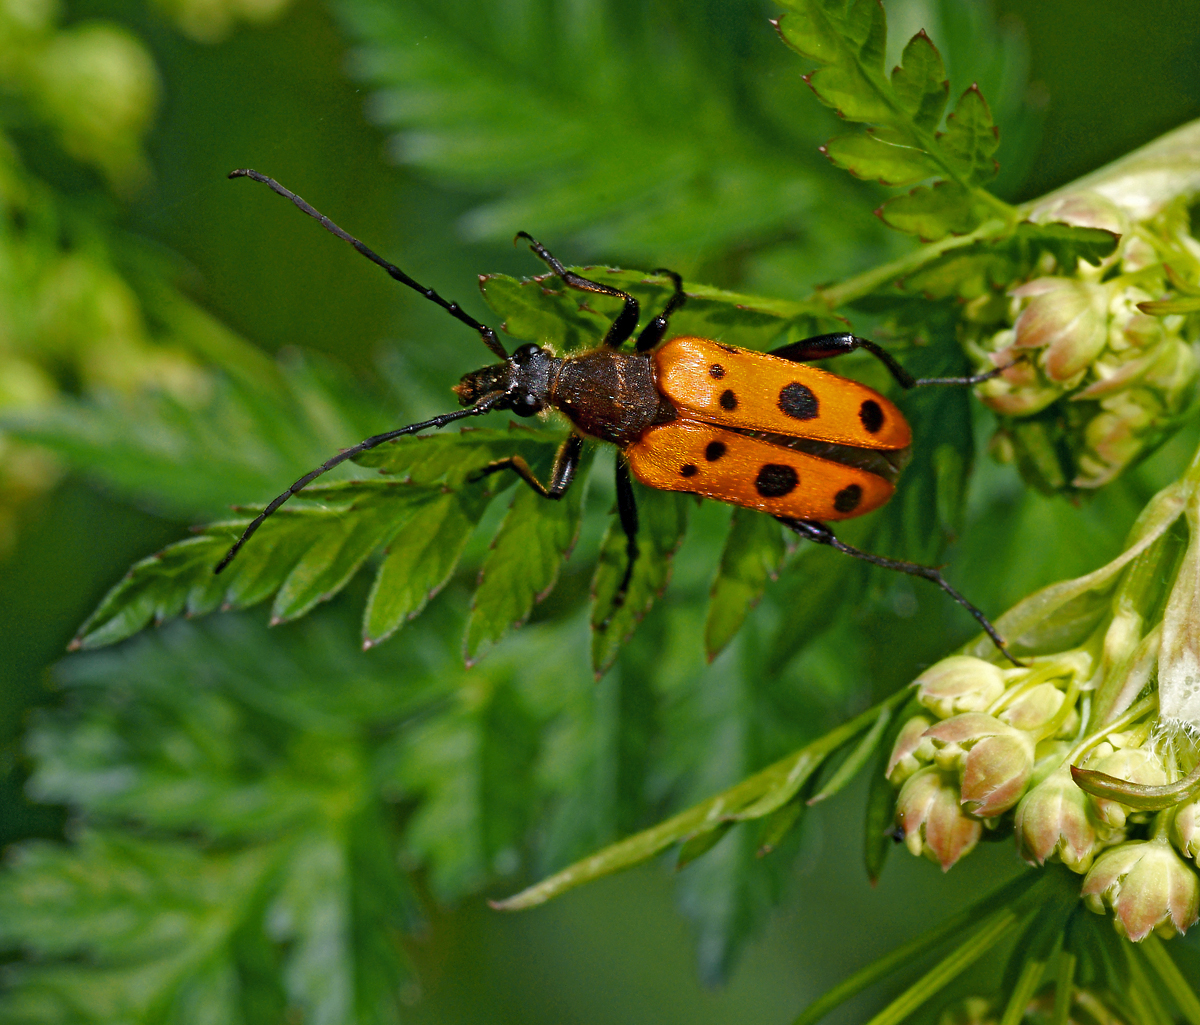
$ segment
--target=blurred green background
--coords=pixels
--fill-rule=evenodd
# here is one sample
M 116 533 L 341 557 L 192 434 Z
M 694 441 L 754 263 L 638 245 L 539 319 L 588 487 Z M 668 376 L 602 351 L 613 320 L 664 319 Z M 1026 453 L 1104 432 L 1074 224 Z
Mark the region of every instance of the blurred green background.
M 539 265 L 505 239 L 525 228 L 568 261 L 671 266 L 722 287 L 800 298 L 815 284 L 875 265 L 907 246 L 870 216 L 885 190 L 838 175 L 814 149 L 837 125 L 798 79 L 802 68 L 773 37 L 769 3 L 650 3 L 564 4 L 553 20 L 537 5 L 297 1 L 260 23 L 134 0 L 82 0 L 62 6 L 62 29 L 99 19 L 122 26 L 148 48 L 161 83 L 161 102 L 145 136 L 146 175 L 106 172 L 48 132 L 10 65 L 5 125 L 27 171 L 138 255 L 117 266 L 154 265 L 154 273 L 268 354 L 295 348 L 327 355 L 348 372 L 347 389 L 370 395 L 380 428 L 453 407 L 446 388 L 484 359 L 474 335 L 398 286 L 263 188 L 224 178 L 236 166 L 272 174 L 416 277 L 488 320 L 474 283 L 479 272 L 535 273 Z M 778 870 L 787 894 L 779 910 L 693 931 L 673 907 L 671 869 L 655 865 L 583 890 L 546 908 L 506 918 L 490 911 L 471 886 L 444 907 L 417 864 L 427 923 L 404 942 L 419 979 L 400 994 L 412 1022 L 784 1022 L 819 992 L 1018 869 L 1009 846 L 983 849 L 944 878 L 932 865 L 896 855 L 874 891 L 867 885 L 858 854 L 862 793 L 856 789 L 809 817 L 793 863 Z M 924 25 L 947 56 L 954 95 L 978 78 L 1002 125 L 1000 194 L 1014 202 L 1041 194 L 1200 114 L 1200 5 L 1180 1 L 1014 0 L 993 5 L 888 3 L 894 45 Z M 0 841 L 71 836 L 80 816 L 65 803 L 31 801 L 24 790 L 33 762 L 22 740 L 34 710 L 65 702 L 52 670 L 78 624 L 129 565 L 221 510 L 202 495 L 190 509 L 117 484 L 99 472 L 65 471 L 56 484 L 13 501 L 12 539 L 0 575 L 0 738 L 6 774 L 0 796 Z M 1172 444 L 1119 487 L 1082 506 L 1020 494 L 1014 472 L 984 463 L 951 575 L 976 602 L 993 613 L 1048 580 L 1093 568 L 1114 553 L 1142 499 L 1181 464 L 1191 440 Z M 742 752 L 749 771 L 895 686 L 969 634 L 968 622 L 904 580 L 886 585 L 856 620 L 799 654 L 755 715 L 799 718 Z M 673 779 L 656 778 L 661 714 L 629 719 L 609 784 L 637 793 L 588 835 L 602 843 L 733 779 L 699 768 L 719 730 L 732 655 L 704 670 L 694 635 L 713 560 L 705 511 L 680 557 L 674 586 L 614 675 L 629 703 L 662 644 L 693 645 L 674 675 L 704 677 L 690 758 Z M 609 499 L 598 484 L 576 558 L 542 618 L 565 621 L 580 602 Z M 465 589 L 451 585 L 437 615 L 410 628 L 417 644 L 455 644 Z M 492 857 L 485 892 L 502 896 L 557 860 Z M 552 658 L 586 676 L 586 640 L 577 628 Z M 90 401 L 103 391 L 55 362 L 61 393 Z M 359 591 L 311 617 L 353 617 L 363 600 Z M 773 625 L 788 603 L 785 579 L 758 614 Z M 231 500 L 263 501 L 291 478 L 286 472 Z M 571 31 L 583 60 L 553 58 L 555 34 Z M 846 1007 L 836 1021 L 860 1020 L 877 995 Z M 739 959 L 729 933 L 751 937 Z M 307 620 L 273 635 L 305 636 Z M 698 887 L 682 903 L 717 899 Z

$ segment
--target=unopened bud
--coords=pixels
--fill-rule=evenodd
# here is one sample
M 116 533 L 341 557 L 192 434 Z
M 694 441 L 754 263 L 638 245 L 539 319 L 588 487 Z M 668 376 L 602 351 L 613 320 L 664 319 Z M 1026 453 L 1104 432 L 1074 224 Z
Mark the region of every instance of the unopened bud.
M 1154 752 L 1140 747 L 1121 748 L 1089 762 L 1086 767 L 1132 783 L 1150 785 L 1161 785 L 1167 783 L 1167 774 L 1162 762 Z M 1102 798 L 1093 798 L 1097 817 L 1114 831 L 1124 830 L 1130 808 L 1113 800 Z
M 914 716 L 905 723 L 896 738 L 886 770 L 886 776 L 893 785 L 899 786 L 923 765 L 932 759 L 932 742 L 923 735 L 931 724 L 929 719 L 922 716 Z
M 1041 364 L 1050 380 L 1061 383 L 1070 380 L 1087 368 L 1104 347 L 1107 340 L 1107 292 L 1103 286 L 1068 278 L 1038 278 L 1010 291 L 1012 296 L 1031 300 L 1016 320 L 1014 346 L 1020 349 L 1045 349 Z
M 1053 683 L 1042 683 L 1023 694 L 997 717 L 1017 729 L 1034 732 L 1048 724 L 1061 709 L 1066 696 Z
M 990 818 L 1011 808 L 1020 798 L 1030 778 L 1034 762 L 1035 745 L 1031 736 L 983 713 L 965 713 L 932 726 L 925 734 L 933 740 L 936 749 L 935 760 L 945 768 L 959 766 L 962 805 L 967 812 L 980 818 Z
M 1077 873 L 1085 872 L 1091 864 L 1097 850 L 1096 833 L 1090 816 L 1087 797 L 1072 780 L 1068 766 L 1064 766 L 1036 785 L 1025 795 L 1018 806 L 1014 823 L 1020 856 L 1028 862 L 1040 865 L 1049 859 L 1057 859 Z
M 1093 911 L 1103 914 L 1106 906 L 1113 909 L 1117 931 L 1132 941 L 1140 941 L 1155 930 L 1165 937 L 1184 932 L 1196 921 L 1200 910 L 1200 883 L 1193 869 L 1181 859 L 1163 835 L 1150 840 L 1127 842 L 1100 855 L 1084 880 L 1081 892 L 1087 906 Z
M 981 712 L 993 703 L 1005 690 L 1004 675 L 998 667 L 979 658 L 959 655 L 943 659 L 921 674 L 915 682 L 918 702 L 944 720 L 963 712 Z
M 959 792 L 951 776 L 933 767 L 927 767 L 918 771 L 906 781 L 897 798 L 896 825 L 909 849 L 914 855 L 924 855 L 939 864 L 944 872 L 974 848 L 982 833 L 982 823 L 961 812 Z
M 1194 801 L 1177 808 L 1172 825 L 1171 837 L 1176 846 L 1186 857 L 1195 858 L 1200 854 L 1200 801 Z

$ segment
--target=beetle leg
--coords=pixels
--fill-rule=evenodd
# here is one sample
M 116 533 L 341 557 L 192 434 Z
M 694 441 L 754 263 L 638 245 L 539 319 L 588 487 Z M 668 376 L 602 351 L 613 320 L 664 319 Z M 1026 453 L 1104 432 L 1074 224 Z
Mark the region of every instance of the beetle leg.
M 616 493 L 619 518 L 626 537 L 627 564 L 624 574 L 612 600 L 613 609 L 621 607 L 624 603 L 635 564 L 639 556 L 637 537 L 639 526 L 636 502 L 627 464 L 622 456 L 618 455 L 616 462 Z
M 653 349 L 661 342 L 668 328 L 670 318 L 674 311 L 684 304 L 686 300 L 681 277 L 678 273 L 660 268 L 653 271 L 653 274 L 665 276 L 672 280 L 674 287 L 673 294 L 660 314 L 647 324 L 639 334 L 636 344 L 636 351 L 645 352 Z
M 548 485 L 543 485 L 534 474 L 524 458 L 518 455 L 495 461 L 476 471 L 467 478 L 472 483 L 498 472 L 511 469 L 537 493 L 546 499 L 557 500 L 561 499 L 572 483 L 579 464 L 584 438 L 572 432 L 563 442 L 556 454 Z
M 1016 666 L 1024 666 L 1008 652 L 1006 643 L 986 616 L 948 583 L 938 569 L 911 562 L 891 559 L 862 551 L 838 539 L 827 525 L 816 521 L 800 520 L 787 517 L 775 517 L 778 521 L 805 539 L 815 543 L 827 545 L 847 555 L 887 569 L 923 578 L 935 584 L 973 616 L 1003 655 Z
M 605 346 L 616 349 L 632 336 L 640 316 L 640 310 L 638 300 L 626 292 L 583 277 L 570 271 L 539 242 L 526 232 L 520 231 L 515 238 L 528 240 L 530 249 L 552 269 L 568 286 L 584 291 L 621 298 L 624 303 L 622 310 L 612 322 L 603 340 Z
M 985 382 L 1002 373 L 1009 366 L 997 367 L 982 374 L 960 377 L 930 378 L 914 378 L 884 349 L 872 341 L 847 333 L 831 333 L 795 342 L 770 351 L 769 355 L 797 362 L 804 362 L 831 358 L 860 349 L 868 352 L 883 363 L 896 381 L 905 389 L 930 385 L 950 385 L 969 386 Z

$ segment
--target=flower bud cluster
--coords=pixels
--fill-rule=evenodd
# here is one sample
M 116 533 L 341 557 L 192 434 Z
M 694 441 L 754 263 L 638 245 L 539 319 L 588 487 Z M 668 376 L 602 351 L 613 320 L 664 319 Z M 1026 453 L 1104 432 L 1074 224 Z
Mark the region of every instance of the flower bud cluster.
M 899 788 L 896 816 L 897 833 L 913 853 L 927 855 L 946 870 L 974 847 L 987 826 L 1014 808 L 1030 787 L 1039 765 L 1048 757 L 1061 756 L 1060 741 L 1079 729 L 1073 682 L 1082 667 L 1068 658 L 1026 669 L 1002 669 L 979 658 L 958 654 L 936 664 L 914 681 L 915 697 L 924 712 L 907 719 L 896 737 L 887 770 L 889 780 Z
M 1165 936 L 1184 931 L 1200 917 L 1200 880 L 1193 864 L 1200 853 L 1200 799 L 1159 812 L 1142 811 L 1115 798 L 1090 795 L 1074 782 L 1072 764 L 1136 786 L 1162 786 L 1172 775 L 1157 747 L 1150 717 L 1105 735 L 1082 751 L 1072 745 L 1081 730 L 1079 698 L 1093 674 L 1092 660 L 1078 650 L 1035 661 L 1030 667 L 1002 669 L 973 656 L 955 655 L 936 664 L 914 681 L 915 701 L 923 709 L 900 725 L 887 767 L 888 778 L 898 789 L 895 817 L 897 839 L 947 869 L 972 850 L 985 833 L 1013 830 L 1019 855 L 1034 866 L 1057 861 L 1084 877 L 1081 897 L 1094 911 L 1112 910 L 1119 933 L 1138 941 L 1153 931 Z
M 1006 366 L 1004 373 L 978 387 L 979 397 L 1003 418 L 994 449 L 1002 458 L 1015 458 L 1028 480 L 1044 490 L 1100 487 L 1165 438 L 1194 393 L 1199 365 L 1195 344 L 1200 337 L 1200 314 L 1167 312 L 1153 305 L 1163 297 L 1200 286 L 1200 243 L 1192 237 L 1186 205 L 1180 200 L 1147 222 L 1134 223 L 1123 209 L 1097 193 L 1079 193 L 1034 213 L 1034 219 L 1102 228 L 1122 236 L 1115 252 L 1099 265 L 1059 266 L 1048 256 L 1039 275 L 1010 288 L 1004 298 L 984 294 L 966 307 L 963 340 L 982 370 Z

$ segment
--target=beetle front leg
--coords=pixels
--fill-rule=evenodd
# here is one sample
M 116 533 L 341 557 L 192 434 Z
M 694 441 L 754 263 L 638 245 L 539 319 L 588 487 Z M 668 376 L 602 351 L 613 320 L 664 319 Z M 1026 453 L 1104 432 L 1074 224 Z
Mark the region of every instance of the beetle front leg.
M 847 555 L 887 569 L 923 578 L 935 584 L 973 616 L 1003 655 L 1016 666 L 1024 666 L 1010 654 L 1005 641 L 985 615 L 950 585 L 936 568 L 901 560 L 895 560 L 865 552 L 838 539 L 827 525 L 816 521 L 809 521 L 777 516 L 778 521 L 805 539 L 815 543 L 827 545 Z
M 908 389 L 921 386 L 936 385 L 951 385 L 968 386 L 982 383 L 995 377 L 1009 367 L 998 367 L 981 374 L 962 377 L 930 378 L 915 378 L 886 351 L 876 343 L 845 332 L 822 335 L 792 343 L 770 351 L 769 355 L 797 362 L 805 362 L 831 358 L 861 349 L 868 352 L 882 363 L 901 387 Z
M 495 461 L 470 475 L 467 481 L 474 483 L 492 474 L 511 469 L 533 490 L 543 497 L 552 500 L 560 500 L 573 482 L 583 449 L 583 438 L 573 432 L 563 441 L 556 454 L 548 485 L 543 485 L 537 478 L 524 458 L 518 455 Z

